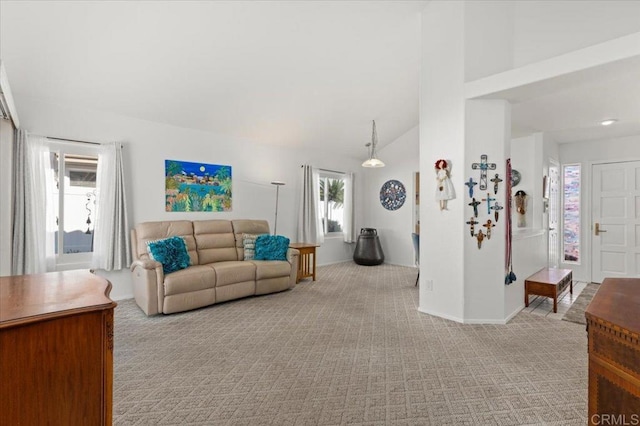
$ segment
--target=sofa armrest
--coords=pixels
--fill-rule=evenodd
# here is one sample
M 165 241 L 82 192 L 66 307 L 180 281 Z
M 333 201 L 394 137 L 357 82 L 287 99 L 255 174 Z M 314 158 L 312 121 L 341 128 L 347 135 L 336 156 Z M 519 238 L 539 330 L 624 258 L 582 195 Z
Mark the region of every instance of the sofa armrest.
M 137 303 L 147 316 L 154 315 L 162 312 L 164 300 L 164 275 L 161 263 L 150 259 L 139 259 L 132 262 L 131 269 L 133 275 L 132 282 L 134 297 Z
M 291 265 L 290 280 L 290 284 L 289 288 L 293 288 L 297 284 L 297 280 L 299 260 L 299 250 L 295 249 L 289 248 L 287 252 L 287 260 Z
M 158 267 L 162 268 L 162 264 L 161 263 L 151 259 L 139 259 L 133 261 L 130 267 L 130 268 L 133 273 L 135 267 L 140 267 L 144 269 L 152 270 L 158 268 Z

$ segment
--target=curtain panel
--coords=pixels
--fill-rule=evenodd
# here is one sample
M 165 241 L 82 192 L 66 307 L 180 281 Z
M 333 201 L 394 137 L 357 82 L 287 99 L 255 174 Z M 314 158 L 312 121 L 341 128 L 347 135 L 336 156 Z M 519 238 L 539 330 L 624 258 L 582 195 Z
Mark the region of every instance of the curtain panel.
M 124 169 L 122 147 L 120 143 L 104 143 L 100 148 L 97 172 L 96 218 L 92 267 L 109 271 L 123 269 L 129 267 L 131 260 L 130 240 L 126 199 Z
M 344 212 L 343 237 L 345 243 L 352 243 L 356 241 L 356 237 L 354 225 L 354 172 L 349 172 L 345 174 L 344 181 Z
M 12 240 L 12 274 L 17 275 L 41 273 L 47 272 L 47 257 L 53 259 L 53 238 L 47 230 L 47 206 L 51 205 L 50 194 L 48 190 L 47 173 L 51 172 L 48 146 L 44 137 L 30 135 L 24 130 L 16 130 L 14 149 L 13 197 L 14 201 Z
M 322 244 L 324 241 L 324 234 L 320 216 L 318 211 L 319 201 L 319 174 L 318 170 L 309 165 L 303 165 L 301 168 L 301 193 L 298 220 L 297 235 L 298 241 L 316 244 Z

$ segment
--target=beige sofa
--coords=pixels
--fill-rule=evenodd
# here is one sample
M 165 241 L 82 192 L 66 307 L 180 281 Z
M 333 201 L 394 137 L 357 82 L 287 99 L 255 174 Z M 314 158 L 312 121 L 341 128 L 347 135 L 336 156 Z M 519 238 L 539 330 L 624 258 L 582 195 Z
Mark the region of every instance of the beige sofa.
M 176 313 L 247 296 L 266 294 L 286 290 L 295 287 L 299 253 L 296 249 L 289 249 L 286 261 L 244 261 L 243 234 L 269 234 L 269 222 L 262 220 L 205 220 L 201 221 L 175 221 L 149 222 L 138 224 L 131 232 L 132 251 L 134 260 L 131 266 L 133 277 L 133 291 L 136 302 L 147 315 Z M 147 242 L 172 236 L 182 236 L 186 243 L 191 265 L 184 269 L 164 275 L 161 263 L 152 260 L 147 253 Z

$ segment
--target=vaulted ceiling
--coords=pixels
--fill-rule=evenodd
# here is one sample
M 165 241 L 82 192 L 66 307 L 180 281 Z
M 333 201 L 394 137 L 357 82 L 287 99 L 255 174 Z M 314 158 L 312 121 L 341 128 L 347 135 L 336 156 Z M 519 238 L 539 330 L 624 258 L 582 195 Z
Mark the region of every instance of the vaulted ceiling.
M 366 158 L 365 143 L 371 139 L 371 120 L 376 120 L 381 146 L 391 141 L 418 124 L 418 82 L 420 62 L 420 12 L 427 3 L 418 1 L 364 2 L 53 2 L 1 2 L 1 52 L 20 114 L 20 97 L 31 97 L 221 134 L 281 145 L 322 147 L 343 155 Z
M 288 146 L 321 148 L 349 157 L 364 158 L 371 135 L 371 120 L 376 120 L 381 147 L 418 125 L 420 56 L 420 14 L 428 1 L 306 1 L 80 2 L 0 1 L 0 51 L 20 114 L 20 100 L 30 97 L 59 104 L 66 104 L 266 143 Z M 513 136 L 542 131 L 548 132 L 561 143 L 640 133 L 640 60 L 632 67 L 588 84 L 580 84 L 513 104 Z M 620 118 L 620 123 L 605 129 L 598 125 L 598 120 L 609 117 Z

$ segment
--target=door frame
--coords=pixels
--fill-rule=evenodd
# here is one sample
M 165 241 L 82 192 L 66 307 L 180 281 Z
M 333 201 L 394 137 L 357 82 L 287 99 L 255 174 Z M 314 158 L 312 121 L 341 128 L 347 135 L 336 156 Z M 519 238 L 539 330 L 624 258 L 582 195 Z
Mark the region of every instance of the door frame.
M 617 163 L 635 162 L 640 161 L 640 158 L 636 157 L 630 158 L 618 158 L 612 159 L 591 161 L 587 162 L 589 175 L 588 177 L 584 175 L 584 170 L 581 176 L 581 180 L 583 183 L 587 181 L 589 182 L 589 187 L 588 191 L 581 191 L 581 194 L 584 193 L 584 201 L 586 204 L 588 215 L 588 220 L 587 224 L 581 215 L 581 227 L 583 227 L 583 231 L 581 231 L 581 236 L 584 236 L 586 231 L 589 237 L 584 240 L 589 245 L 585 249 L 584 255 L 588 253 L 588 258 L 583 256 L 583 258 L 588 264 L 588 268 L 584 271 L 587 275 L 589 282 L 592 282 L 593 276 L 593 260 L 594 256 L 593 249 L 593 233 L 594 213 L 592 209 L 592 199 L 594 184 L 594 176 L 593 169 L 595 165 L 599 165 Z M 585 205 L 581 199 L 581 206 L 585 206 Z
M 549 267 L 560 267 L 563 260 L 563 257 L 561 253 L 563 246 L 561 239 L 563 236 L 563 225 L 562 216 L 564 201 L 563 181 L 562 166 L 557 159 L 550 157 L 549 156 L 547 166 L 547 185 L 550 185 L 550 169 L 553 167 L 557 168 L 558 172 L 558 192 L 556 201 L 557 205 L 556 230 L 557 234 L 556 251 L 556 260 L 554 264 L 549 263 L 549 252 L 547 258 Z M 544 207 L 547 214 L 546 222 L 547 234 L 547 250 L 549 251 L 550 243 L 550 235 L 551 202 L 551 198 L 545 200 L 546 205 Z

